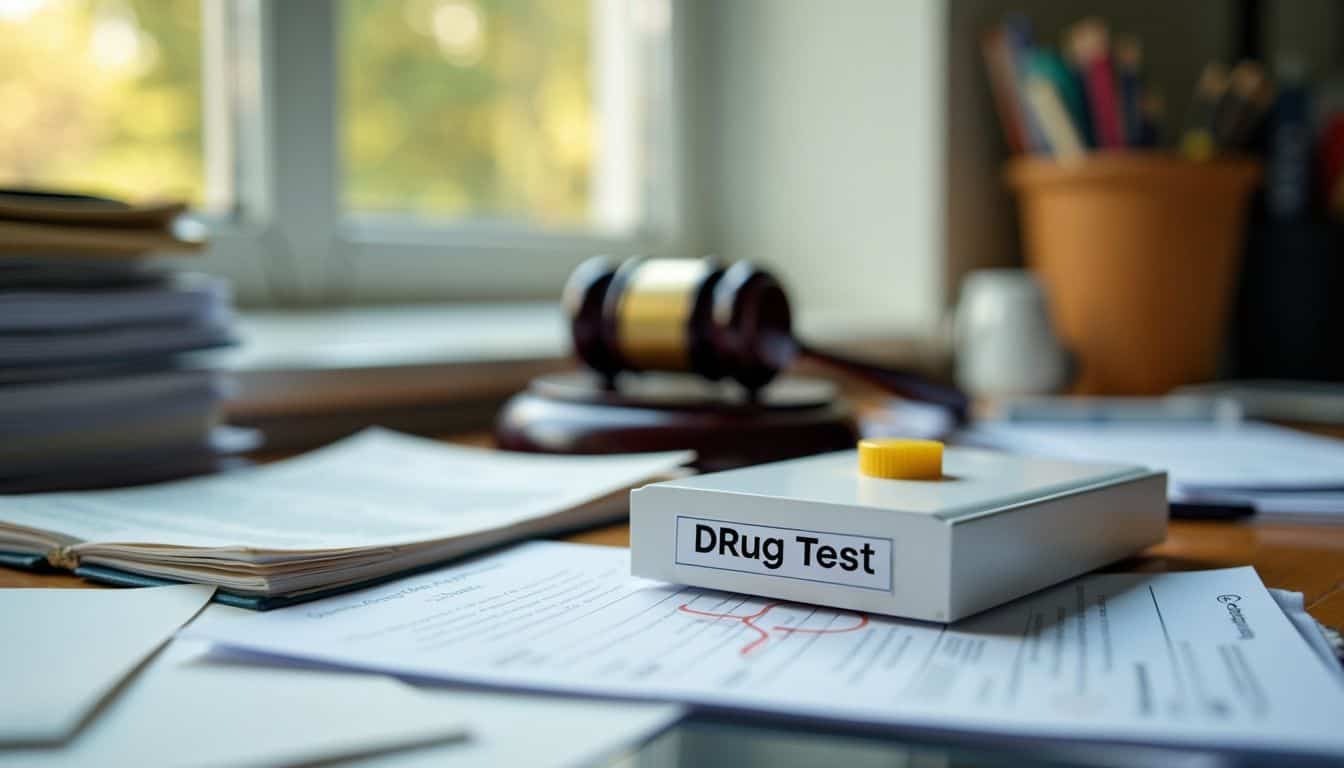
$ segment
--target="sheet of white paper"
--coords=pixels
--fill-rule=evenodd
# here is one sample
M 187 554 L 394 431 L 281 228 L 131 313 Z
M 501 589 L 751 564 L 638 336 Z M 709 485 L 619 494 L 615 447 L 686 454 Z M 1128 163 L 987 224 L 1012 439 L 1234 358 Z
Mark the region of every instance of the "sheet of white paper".
M 1340 683 L 1344 686 L 1344 669 L 1322 629 L 1322 625 L 1307 611 L 1303 593 L 1277 589 L 1268 589 L 1271 595 L 1306 643 L 1322 660 L 1330 673 L 1339 679 Z
M 107 695 L 208 602 L 214 590 L 210 587 L 187 585 L 170 587 L 123 590 L 46 589 L 0 589 L 0 613 L 3 635 L 0 640 L 0 728 L 0 745 L 18 743 L 57 743 L 67 738 Z
M 200 635 L 233 648 L 416 676 L 499 686 L 690 702 L 872 724 L 929 726 L 983 732 L 1344 754 L 1337 713 L 1344 711 L 1344 689 L 1326 672 L 1250 568 L 1171 574 L 1107 574 L 1085 577 L 947 627 L 666 585 L 629 577 L 628 550 L 536 542 L 464 565 L 335 598 L 255 616 L 229 629 Z
M 688 461 L 692 453 L 678 452 L 598 457 L 574 457 L 512 453 L 461 447 L 375 428 L 295 459 L 208 477 L 122 490 L 18 496 L 0 499 L 0 522 L 63 533 L 84 541 L 292 550 L 375 546 L 419 542 L 489 530 L 579 505 L 673 469 Z
M 462 713 L 471 727 L 468 741 L 357 760 L 349 765 L 367 768 L 496 768 L 500 766 L 525 766 L 529 768 L 574 768 L 603 765 L 603 761 L 639 745 L 669 727 L 683 716 L 684 708 L 671 704 L 625 702 L 621 703 L 521 694 L 511 694 L 419 688 L 421 695 Z
M 0 767 L 49 768 L 103 764 L 158 766 L 234 766 L 307 764 L 333 761 L 372 768 L 417 768 L 421 766 L 525 765 L 546 768 L 583 765 L 639 742 L 671 725 L 683 714 L 680 707 L 667 704 L 628 705 L 527 695 L 415 688 L 384 676 L 217 662 L 206 657 L 204 643 L 177 640 L 67 745 L 61 749 L 0 751 Z M 251 612 L 211 604 L 193 624 L 218 629 L 255 615 Z
M 1234 424 L 1202 423 L 1146 423 L 1056 424 L 989 422 L 979 424 L 962 434 L 963 439 L 1000 448 L 1074 460 L 1137 464 L 1167 471 L 1172 485 L 1199 488 L 1278 490 L 1340 489 L 1344 484 L 1344 441 L 1253 422 Z
M 230 766 L 303 764 L 465 739 L 466 733 L 461 708 L 439 705 L 398 682 L 382 676 L 276 669 L 252 669 L 199 664 L 197 660 L 207 649 L 203 644 L 176 641 L 134 678 L 74 738 L 60 748 L 0 750 L 0 767 L 47 768 L 96 765 L 177 766 Z M 252 613 L 220 606 L 210 606 L 204 615 Z

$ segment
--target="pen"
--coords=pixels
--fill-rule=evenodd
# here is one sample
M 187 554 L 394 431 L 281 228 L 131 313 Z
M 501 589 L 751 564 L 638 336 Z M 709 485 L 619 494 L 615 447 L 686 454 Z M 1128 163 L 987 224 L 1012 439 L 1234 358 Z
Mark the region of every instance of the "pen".
M 1233 502 L 1205 502 L 1173 501 L 1168 504 L 1171 519 L 1198 520 L 1230 520 L 1250 517 L 1255 515 L 1256 510 L 1253 505 Z

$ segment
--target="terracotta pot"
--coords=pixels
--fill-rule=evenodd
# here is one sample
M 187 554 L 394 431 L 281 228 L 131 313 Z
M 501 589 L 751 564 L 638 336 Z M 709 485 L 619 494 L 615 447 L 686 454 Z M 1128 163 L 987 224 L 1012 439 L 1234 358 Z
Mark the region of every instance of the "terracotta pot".
M 1074 390 L 1083 394 L 1160 394 L 1180 385 L 1212 379 L 1224 344 L 1240 261 L 1245 207 L 1261 173 L 1258 163 L 1242 159 L 1195 162 L 1160 153 L 1099 153 L 1072 165 L 1039 158 L 1016 158 L 1007 165 L 1005 177 L 1018 198 L 1026 263 L 1040 276 L 1049 298 L 1053 323 L 1081 364 Z

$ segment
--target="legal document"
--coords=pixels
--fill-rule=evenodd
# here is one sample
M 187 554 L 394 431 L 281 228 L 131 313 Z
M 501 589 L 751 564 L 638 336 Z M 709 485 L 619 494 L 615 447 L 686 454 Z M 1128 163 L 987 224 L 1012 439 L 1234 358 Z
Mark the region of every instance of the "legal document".
M 1075 422 L 1055 423 L 990 421 L 960 432 L 960 441 L 1042 456 L 1115 463 L 1135 463 L 1168 472 L 1170 500 L 1181 503 L 1249 506 L 1269 519 L 1320 522 L 1344 522 L 1344 441 L 1256 422 L 1232 423 L 1169 423 Z
M 462 447 L 374 428 L 293 459 L 228 473 L 134 488 L 0 497 L 0 551 L 42 556 L 59 568 L 91 567 L 152 578 L 212 584 L 256 607 L 267 607 L 260 598 L 300 598 L 323 590 L 340 589 L 517 540 L 625 518 L 627 489 L 675 472 L 695 455 L 687 451 L 605 456 L 560 456 L 508 452 Z
M 1091 574 L 952 625 L 931 624 L 632 579 L 626 550 L 538 542 L 449 568 L 342 596 L 258 615 L 196 636 L 236 650 L 479 685 L 673 701 L 872 725 L 913 726 L 1028 736 L 1097 739 L 1255 750 L 1344 754 L 1344 688 L 1293 627 L 1251 567 L 1179 574 Z

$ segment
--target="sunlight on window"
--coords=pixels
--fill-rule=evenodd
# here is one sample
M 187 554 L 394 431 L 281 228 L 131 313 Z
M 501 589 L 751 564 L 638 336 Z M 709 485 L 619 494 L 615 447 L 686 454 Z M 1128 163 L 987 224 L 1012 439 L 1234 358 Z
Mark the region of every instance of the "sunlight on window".
M 590 0 L 346 0 L 343 6 L 342 87 L 346 208 L 363 212 L 389 212 L 523 222 L 551 226 L 580 226 L 589 222 L 595 134 L 592 93 Z
M 201 47 L 199 0 L 0 0 L 0 169 L 0 186 L 56 187 L 132 198 L 183 197 L 199 204 L 204 194 L 200 71 Z

